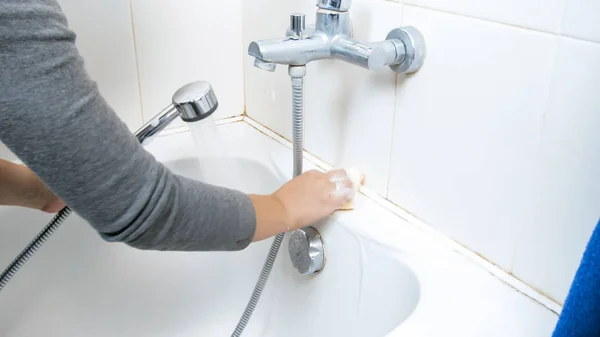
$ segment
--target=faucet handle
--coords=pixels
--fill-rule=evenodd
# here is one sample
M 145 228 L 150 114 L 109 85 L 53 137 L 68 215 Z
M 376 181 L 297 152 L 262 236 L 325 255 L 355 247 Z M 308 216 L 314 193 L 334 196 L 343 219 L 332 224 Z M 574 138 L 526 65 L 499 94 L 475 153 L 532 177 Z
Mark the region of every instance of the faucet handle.
M 295 13 L 290 15 L 290 32 L 294 34 L 294 35 L 301 38 L 305 29 L 305 14 Z
M 317 6 L 322 9 L 330 10 L 340 12 L 344 12 L 348 11 L 351 7 L 351 0 L 318 0 L 317 2 Z

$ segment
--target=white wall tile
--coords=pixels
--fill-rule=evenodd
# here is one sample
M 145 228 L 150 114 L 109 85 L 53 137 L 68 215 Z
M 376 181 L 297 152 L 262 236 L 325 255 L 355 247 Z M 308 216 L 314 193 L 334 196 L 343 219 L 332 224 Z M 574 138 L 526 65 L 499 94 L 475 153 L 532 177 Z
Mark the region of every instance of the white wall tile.
M 376 72 L 366 70 L 342 62 L 329 60 L 309 63 L 305 80 L 305 146 L 307 150 L 333 165 L 358 167 L 366 173 L 366 185 L 383 195 L 386 194 L 395 92 L 396 75 L 389 68 Z M 267 73 L 252 67 L 252 60 L 248 56 L 246 63 L 247 108 L 249 115 L 289 138 L 291 134 L 291 89 L 286 67 L 281 66 L 277 73 Z M 391 29 L 401 26 L 401 6 L 395 2 L 373 1 L 354 2 L 351 12 L 356 38 L 362 41 L 374 41 L 383 40 Z M 246 31 L 246 45 L 253 39 L 271 38 L 284 35 L 290 12 L 267 14 L 285 18 L 269 29 Z M 305 9 L 308 23 L 314 23 L 315 10 L 314 1 L 306 1 L 301 9 Z M 256 5 L 244 5 L 252 9 L 245 13 L 249 20 L 256 16 L 261 17 L 266 14 L 254 12 Z M 279 10 L 293 10 L 293 6 L 282 6 Z
M 242 0 L 207 1 L 185 0 L 166 1 L 162 0 L 132 0 L 132 6 L 144 116 L 148 120 L 170 103 L 173 93 L 184 84 L 199 80 L 210 81 L 219 101 L 219 109 L 212 118 L 222 118 L 230 116 L 241 115 L 244 111 L 242 48 Z
M 562 34 L 565 35 L 597 42 L 600 42 L 600 23 L 599 19 L 600 13 L 600 1 L 596 0 L 569 0 L 565 8 L 562 26 Z
M 286 30 L 289 25 L 289 14 L 303 11 L 303 2 L 297 1 L 283 0 L 279 1 L 265 0 L 254 0 L 252 1 L 243 1 L 243 59 L 245 75 L 245 87 L 246 109 L 248 115 L 288 139 L 292 137 L 291 127 L 292 123 L 291 108 L 291 85 L 287 67 L 278 65 L 274 73 L 258 69 L 253 66 L 254 59 L 248 55 L 247 50 L 251 41 L 285 36 Z M 311 12 L 305 12 L 307 20 L 312 20 Z M 269 17 L 269 24 L 264 24 L 265 17 Z
M 412 4 L 463 15 L 530 28 L 550 32 L 559 32 L 564 8 L 565 4 L 568 0 L 489 0 L 485 1 L 475 0 L 404 0 L 404 4 Z M 453 38 L 460 38 L 460 35 Z
M 91 78 L 97 82 L 100 91 L 109 104 L 132 131 L 138 128 L 142 123 L 141 109 L 133 37 L 131 16 L 129 0 L 82 1 L 78 0 L 58 0 L 68 20 L 69 26 L 77 35 L 76 45 L 84 59 L 86 69 L 89 73 Z
M 512 265 L 515 226 L 530 222 L 531 182 L 535 150 L 539 137 L 542 111 L 547 100 L 557 37 L 541 33 L 410 6 L 404 6 L 404 24 L 418 27 L 424 34 L 428 49 L 426 62 L 419 72 L 399 82 L 396 108 L 389 194 L 390 199 L 423 219 L 432 226 L 506 269 Z
M 386 195 L 389 172 L 389 168 L 395 95 L 396 75 L 391 69 L 386 68 L 376 72 L 367 70 L 339 61 L 320 61 L 309 65 L 306 81 L 306 146 L 308 150 L 328 162 L 340 167 L 355 166 L 363 170 L 366 176 L 365 182 L 367 186 L 382 195 Z M 354 2 L 351 14 L 354 26 L 354 36 L 360 41 L 377 41 L 384 40 L 389 31 L 401 25 L 401 5 L 380 1 Z
M 559 45 L 549 101 L 545 115 L 541 140 L 537 158 L 535 176 L 535 224 L 524 228 L 518 241 L 514 269 L 515 275 L 538 288 L 560 302 L 564 300 L 588 240 L 600 214 L 600 45 L 566 38 L 562 38 Z

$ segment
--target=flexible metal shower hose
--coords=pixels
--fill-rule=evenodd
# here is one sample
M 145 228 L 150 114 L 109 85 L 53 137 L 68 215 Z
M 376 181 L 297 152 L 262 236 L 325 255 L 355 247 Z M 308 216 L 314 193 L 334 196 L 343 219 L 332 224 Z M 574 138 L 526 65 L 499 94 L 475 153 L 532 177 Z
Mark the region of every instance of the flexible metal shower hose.
M 303 77 L 292 77 L 293 127 L 293 175 L 295 177 L 301 174 L 303 169 Z M 237 327 L 230 337 L 240 337 L 249 321 L 257 305 L 270 274 L 285 234 L 281 233 L 276 236 L 272 244 L 266 260 L 263 266 L 262 270 L 251 297 L 242 316 L 239 321 Z
M 0 275 L 0 292 L 17 272 L 39 249 L 45 242 L 60 226 L 68 217 L 72 211 L 68 206 L 61 209 L 49 223 L 22 251 Z M 143 127 L 134 133 L 134 134 L 140 143 L 143 143 L 145 139 L 150 137 L 155 133 L 148 133 L 144 125 Z M 172 119 L 179 115 L 166 115 L 176 111 L 172 103 L 168 107 L 162 110 L 159 116 L 166 116 Z
M 68 217 L 71 212 L 71 208 L 65 207 L 57 213 L 53 219 L 49 223 L 23 250 L 0 275 L 0 291 L 6 286 L 11 279 L 17 272 L 37 251 L 45 242 L 59 227 Z

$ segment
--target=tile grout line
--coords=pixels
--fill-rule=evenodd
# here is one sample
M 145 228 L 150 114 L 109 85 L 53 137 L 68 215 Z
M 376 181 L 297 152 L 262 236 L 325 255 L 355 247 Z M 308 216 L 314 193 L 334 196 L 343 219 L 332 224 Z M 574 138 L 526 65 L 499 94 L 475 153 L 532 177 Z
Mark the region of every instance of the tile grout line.
M 536 171 L 537 173 L 536 165 L 541 158 L 540 151 L 542 145 L 544 129 L 548 112 L 555 76 L 555 72 L 557 65 L 557 61 L 559 49 L 562 42 L 559 38 L 555 43 L 554 56 L 553 54 L 551 69 L 551 73 L 549 77 L 549 83 L 547 88 L 547 92 L 540 116 L 539 127 L 535 146 L 533 154 L 534 161 L 531 173 L 530 187 L 533 191 L 535 187 L 535 180 L 537 176 Z M 517 259 L 516 256 L 517 246 L 515 246 L 510 268 L 510 273 L 514 274 Z M 533 215 L 533 221 L 534 229 L 537 222 L 537 216 Z M 513 232 L 516 234 L 517 229 Z
M 600 44 L 600 41 L 588 40 L 590 39 L 576 37 L 560 33 L 551 32 L 529 27 L 523 26 L 516 24 L 508 23 L 496 20 L 483 18 L 470 15 L 466 14 L 463 14 L 446 10 L 433 8 L 428 6 L 413 4 L 402 2 L 403 6 L 406 6 L 426 10 L 430 10 L 436 12 L 459 17 L 471 19 L 484 22 L 496 24 L 508 27 L 517 28 L 519 29 L 558 37 L 559 38 L 564 38 L 596 44 Z
M 376 203 L 413 226 L 420 231 L 428 238 L 444 245 L 462 256 L 479 267 L 485 270 L 504 283 L 525 296 L 537 302 L 555 314 L 560 314 L 562 307 L 561 305 L 514 276 L 480 256 L 466 247 L 437 231 L 414 215 L 368 188 L 360 187 L 359 192 Z M 248 116 L 243 116 L 241 120 L 270 138 L 288 148 L 292 148 L 291 142 Z M 304 150 L 304 157 L 321 169 L 326 171 L 333 167 L 315 156 Z
M 270 138 L 278 143 L 291 150 L 293 149 L 293 143 L 289 140 L 273 131 L 267 127 L 248 116 L 243 116 L 242 121 L 252 127 L 256 130 Z M 328 164 L 316 156 L 309 152 L 304 148 L 303 151 L 303 157 L 311 162 L 320 169 L 324 171 L 330 170 L 334 168 L 333 166 Z
M 240 7 L 241 15 L 241 34 L 242 54 L 240 60 L 242 64 L 242 71 L 243 103 L 243 107 L 242 116 L 248 115 L 247 108 L 247 93 L 246 76 L 247 78 L 246 72 L 246 68 L 247 68 L 245 60 L 246 54 L 244 34 L 244 24 L 245 26 L 244 17 L 245 17 L 244 12 L 244 7 L 243 3 Z
M 141 80 L 139 66 L 139 58 L 138 54 L 136 38 L 133 11 L 133 6 L 132 1 L 134 0 L 129 0 L 130 17 L 131 23 L 133 41 L 134 53 L 136 68 L 137 82 L 139 99 L 140 103 L 140 108 L 142 120 L 142 124 L 145 123 L 144 111 L 143 104 L 141 84 Z
M 394 103 L 392 113 L 390 148 L 388 159 L 388 168 L 385 195 L 386 198 L 389 198 L 390 183 L 391 179 L 392 167 L 392 160 L 394 145 L 394 140 L 395 136 L 394 134 L 396 118 L 397 108 L 399 78 L 400 74 L 395 74 L 394 97 Z M 400 22 L 400 26 L 402 26 L 404 21 L 404 2 L 399 2 L 401 13 Z

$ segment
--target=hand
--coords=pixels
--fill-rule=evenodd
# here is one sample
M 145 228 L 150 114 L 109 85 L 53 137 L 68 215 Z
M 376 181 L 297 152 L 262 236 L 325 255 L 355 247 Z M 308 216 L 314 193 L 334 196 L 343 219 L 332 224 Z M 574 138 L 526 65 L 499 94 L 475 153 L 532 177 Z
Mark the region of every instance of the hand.
M 21 206 L 40 210 L 50 213 L 55 213 L 66 206 L 55 194 L 51 192 L 39 178 L 27 167 L 4 160 L 0 160 L 0 205 L 4 205 Z
M 354 197 L 354 190 L 351 181 L 344 170 L 336 170 L 325 173 L 314 170 L 306 172 L 287 183 L 270 196 L 261 196 L 251 195 L 250 197 L 253 202 L 257 216 L 257 226 L 254 241 L 261 240 L 279 233 L 296 229 L 312 224 L 330 215 Z
M 289 221 L 287 230 L 297 229 L 314 223 L 330 215 L 335 211 L 339 209 L 354 196 L 354 190 L 351 181 L 344 170 L 337 170 L 324 173 L 314 170 L 306 172 L 292 180 L 283 186 L 273 194 L 283 205 L 289 218 Z M 336 182 L 338 182 L 338 189 L 336 189 Z

